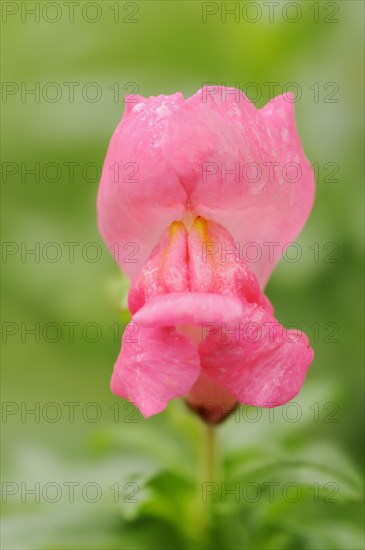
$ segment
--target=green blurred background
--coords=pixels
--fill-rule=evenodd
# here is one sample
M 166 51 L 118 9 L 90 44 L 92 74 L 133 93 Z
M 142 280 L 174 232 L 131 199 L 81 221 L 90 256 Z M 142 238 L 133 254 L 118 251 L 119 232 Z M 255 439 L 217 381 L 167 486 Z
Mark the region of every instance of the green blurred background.
M 7 549 L 240 549 L 363 549 L 361 472 L 363 439 L 362 318 L 363 88 L 363 3 L 359 1 L 323 2 L 214 2 L 153 0 L 133 2 L 61 2 L 2 2 L 2 67 L 3 321 L 2 399 L 3 511 L 2 548 Z M 269 83 L 275 82 L 275 95 L 287 90 L 297 91 L 296 114 L 299 130 L 308 158 L 319 167 L 315 208 L 299 241 L 303 256 L 296 264 L 282 260 L 266 288 L 280 322 L 297 322 L 310 337 L 316 357 L 295 405 L 270 412 L 243 408 L 218 428 L 219 471 L 213 497 L 202 503 L 202 443 L 205 426 L 176 400 L 164 413 L 146 421 L 131 406 L 111 394 L 108 381 L 121 344 L 115 327 L 128 320 L 125 306 L 126 283 L 97 233 L 95 207 L 99 173 L 110 137 L 123 112 L 123 95 L 137 90 L 144 96 L 180 91 L 188 97 L 206 82 L 242 87 L 259 108 L 271 98 Z M 238 498 L 225 493 L 222 484 L 239 490 Z M 236 15 L 224 15 L 224 9 L 236 9 Z M 25 332 L 36 327 L 37 335 Z M 33 87 L 35 95 L 24 93 Z

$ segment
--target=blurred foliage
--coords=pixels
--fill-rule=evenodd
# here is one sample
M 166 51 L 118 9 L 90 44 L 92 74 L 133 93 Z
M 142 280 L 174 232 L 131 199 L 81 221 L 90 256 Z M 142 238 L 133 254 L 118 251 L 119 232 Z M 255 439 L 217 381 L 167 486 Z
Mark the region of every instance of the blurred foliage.
M 61 338 L 53 343 L 28 336 L 23 343 L 20 330 L 3 345 L 3 402 L 14 402 L 20 411 L 4 418 L 2 455 L 4 459 L 3 482 L 34 484 L 58 483 L 64 490 L 58 503 L 10 495 L 4 508 L 3 547 L 9 549 L 216 549 L 363 549 L 360 469 L 363 454 L 362 301 L 363 103 L 362 2 L 298 2 L 304 15 L 294 24 L 279 16 L 270 24 L 266 13 L 256 24 L 213 15 L 203 24 L 201 1 L 138 1 L 137 23 L 122 22 L 135 3 L 98 2 L 103 16 L 93 24 L 80 18 L 81 1 L 70 24 L 62 1 L 62 18 L 56 22 L 21 20 L 21 3 L 31 10 L 34 2 L 9 2 L 20 10 L 2 22 L 2 80 L 16 85 L 56 82 L 63 88 L 62 98 L 54 103 L 14 94 L 2 102 L 2 161 L 17 164 L 19 173 L 3 179 L 3 240 L 32 247 L 36 244 L 78 242 L 73 263 L 62 245 L 62 259 L 54 263 L 14 254 L 3 265 L 3 321 L 22 323 L 28 328 L 53 322 L 63 327 Z M 252 421 L 255 411 L 240 410 L 218 428 L 221 467 L 217 493 L 206 504 L 201 501 L 201 444 L 203 425 L 179 402 L 171 403 L 165 413 L 146 421 L 109 392 L 110 371 L 121 346 L 113 331 L 125 301 L 126 283 L 98 235 L 94 209 L 99 175 L 89 172 L 85 178 L 81 170 L 88 162 L 102 164 L 109 138 L 123 111 L 123 95 L 134 82 L 143 96 L 181 91 L 188 97 L 207 81 L 243 87 L 250 82 L 258 83 L 263 93 L 256 106 L 261 107 L 270 97 L 266 82 L 279 82 L 278 94 L 285 83 L 298 82 L 303 93 L 295 108 L 299 130 L 308 157 L 320 166 L 315 207 L 306 228 L 298 240 L 304 252 L 298 264 L 281 261 L 266 290 L 282 323 L 295 321 L 310 335 L 316 358 L 296 402 L 302 414 L 297 422 L 285 420 L 282 409 L 277 409 L 273 422 L 265 411 L 257 422 Z M 21 162 L 32 168 L 37 161 L 42 166 L 53 161 L 63 167 L 59 181 L 21 175 Z M 265 488 L 257 503 L 252 496 L 235 501 L 234 494 L 222 502 L 221 482 L 230 488 L 254 482 Z M 86 102 L 79 91 L 89 82 L 97 82 L 103 91 L 99 102 Z M 79 497 L 82 486 L 91 482 L 102 487 L 102 497 L 94 503 Z M 103 251 L 100 261 L 85 261 L 80 252 L 88 242 L 97 242 Z M 100 324 L 102 337 L 93 343 L 82 338 L 82 327 L 91 322 Z M 286 483 L 297 483 L 303 492 L 297 503 L 282 497 L 281 490 Z M 325 263 L 323 246 L 330 241 L 339 245 L 339 263 Z M 338 85 L 337 103 L 325 103 L 323 86 L 330 81 Z M 94 422 L 80 412 L 87 403 L 98 403 L 102 417 Z M 42 406 L 52 402 L 61 407 L 61 419 L 50 422 Z M 21 417 L 22 403 L 30 408 L 38 402 L 42 412 L 39 423 L 34 416 Z M 331 161 L 338 165 L 337 181 L 327 181 L 325 165 Z M 328 4 L 338 6 L 337 23 L 322 22 L 329 13 Z M 73 103 L 67 100 L 65 82 L 78 82 Z M 325 341 L 330 331 L 327 322 L 338 325 L 337 343 Z M 65 482 L 77 482 L 74 503 L 66 496 Z M 277 495 L 271 503 L 266 482 L 280 483 Z M 309 245 L 320 243 L 320 261 L 315 263 Z M 70 181 L 65 163 L 77 162 L 74 181 Z M 79 403 L 72 423 L 67 413 L 69 401 Z M 326 502 L 331 488 L 328 483 L 337 484 L 336 502 Z M 66 323 L 76 322 L 74 342 L 68 338 Z M 121 21 L 114 23 L 112 7 L 119 4 Z M 319 102 L 314 101 L 313 84 L 320 83 Z M 319 5 L 319 23 L 314 21 L 313 5 Z M 132 488 L 137 487 L 136 502 L 129 501 Z M 313 485 L 317 483 L 319 502 L 315 502 Z M 114 96 L 117 82 L 121 97 Z

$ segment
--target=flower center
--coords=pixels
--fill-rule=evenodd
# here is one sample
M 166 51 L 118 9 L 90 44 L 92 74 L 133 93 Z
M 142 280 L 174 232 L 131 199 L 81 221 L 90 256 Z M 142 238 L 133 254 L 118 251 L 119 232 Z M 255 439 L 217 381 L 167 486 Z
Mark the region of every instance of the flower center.
M 152 297 L 173 292 L 199 292 L 232 295 L 246 301 L 266 306 L 266 300 L 262 294 L 255 276 L 241 257 L 239 243 L 235 243 L 229 232 L 217 223 L 199 216 L 195 216 L 192 212 L 187 212 L 183 220 L 173 222 L 163 235 L 148 260 L 132 283 L 129 295 L 129 307 L 133 314 Z

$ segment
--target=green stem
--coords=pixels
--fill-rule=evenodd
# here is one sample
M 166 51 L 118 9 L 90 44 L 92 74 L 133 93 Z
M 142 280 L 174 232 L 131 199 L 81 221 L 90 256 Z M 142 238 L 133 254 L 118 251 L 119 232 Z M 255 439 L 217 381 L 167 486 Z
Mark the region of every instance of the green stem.
M 204 485 L 204 491 L 202 483 L 202 492 L 201 497 L 204 494 L 205 501 L 202 500 L 204 520 L 203 518 L 204 530 L 204 538 L 208 541 L 210 536 L 209 532 L 212 525 L 214 498 L 214 488 L 211 486 L 217 482 L 217 452 L 216 429 L 214 425 L 206 423 L 204 426 L 203 447 L 203 473 L 202 478 Z
M 215 427 L 205 422 L 202 426 L 202 436 L 201 459 L 200 472 L 196 504 L 194 507 L 190 525 L 190 531 L 193 524 L 193 535 L 195 542 L 200 544 L 204 540 L 204 548 L 207 547 L 210 539 L 210 531 L 212 523 L 213 503 L 212 487 L 207 485 L 215 482 L 217 471 L 216 461 L 217 457 L 216 432 Z
M 204 427 L 204 447 L 203 451 L 204 455 L 204 464 L 203 462 L 204 470 L 203 476 L 205 482 L 214 482 L 216 479 L 217 471 L 216 459 L 217 459 L 216 436 L 216 430 L 214 426 L 207 423 Z

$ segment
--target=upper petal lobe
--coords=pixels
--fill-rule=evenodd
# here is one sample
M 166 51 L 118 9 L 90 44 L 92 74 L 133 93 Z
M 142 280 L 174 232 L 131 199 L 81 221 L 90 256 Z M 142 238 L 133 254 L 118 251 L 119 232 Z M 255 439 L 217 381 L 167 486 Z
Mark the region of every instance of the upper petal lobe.
M 261 257 L 251 266 L 262 288 L 279 258 L 286 243 L 296 238 L 307 218 L 312 206 L 314 194 L 314 175 L 303 151 L 296 129 L 292 99 L 289 95 L 278 97 L 259 110 L 239 91 L 218 87 L 211 89 L 204 88 L 185 101 L 181 94 L 138 99 L 138 103 L 128 110 L 115 132 L 111 141 L 104 166 L 98 199 L 99 226 L 107 244 L 135 242 L 139 249 L 139 264 L 119 262 L 121 266 L 131 277 L 140 270 L 164 231 L 172 221 L 182 219 L 187 209 L 221 224 L 241 246 L 249 242 L 257 243 L 261 250 Z M 272 259 L 266 243 L 278 243 Z

